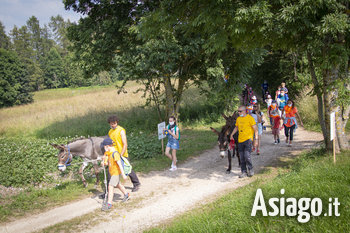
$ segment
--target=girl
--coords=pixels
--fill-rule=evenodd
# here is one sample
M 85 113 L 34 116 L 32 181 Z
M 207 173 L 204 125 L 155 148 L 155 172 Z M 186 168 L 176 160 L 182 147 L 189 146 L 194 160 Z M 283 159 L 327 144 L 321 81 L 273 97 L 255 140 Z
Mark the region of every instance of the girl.
M 174 116 L 170 116 L 169 119 L 169 126 L 168 124 L 167 129 L 162 132 L 166 135 L 167 135 L 168 139 L 168 144 L 167 142 L 165 154 L 170 159 L 172 160 L 171 168 L 168 170 L 173 171 L 177 170 L 176 161 L 177 163 L 176 152 L 179 148 L 180 132 L 180 131 L 177 125 L 176 124 L 176 119 Z M 172 149 L 172 153 L 170 155 L 170 149 Z
M 262 111 L 260 109 L 260 104 L 255 104 L 253 108 L 254 109 L 253 113 L 255 113 L 257 117 L 258 135 L 259 135 L 257 141 L 258 139 L 257 146 L 257 155 L 260 155 L 260 144 L 263 131 L 263 125 L 265 121 L 264 120 L 264 115 Z
M 286 140 L 286 142 L 291 148 L 293 139 L 293 134 L 295 130 L 297 127 L 297 122 L 295 116 L 296 114 L 299 119 L 300 123 L 300 124 L 303 128 L 303 124 L 297 109 L 294 105 L 294 101 L 290 100 L 288 100 L 287 103 L 288 104 L 284 107 L 282 115 L 284 115 L 285 113 L 284 124 Z M 288 143 L 289 141 L 289 145 Z

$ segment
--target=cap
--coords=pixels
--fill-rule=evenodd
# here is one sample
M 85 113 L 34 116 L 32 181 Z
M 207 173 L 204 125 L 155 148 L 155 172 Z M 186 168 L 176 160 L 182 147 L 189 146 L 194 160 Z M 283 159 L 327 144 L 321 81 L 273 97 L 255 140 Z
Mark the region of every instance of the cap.
M 252 96 L 252 99 L 255 100 L 256 100 L 256 96 Z
M 271 98 L 271 95 L 268 95 L 267 98 Z
M 102 143 L 103 146 L 112 145 L 113 145 L 113 143 L 112 139 L 108 137 L 109 138 L 104 139 Z

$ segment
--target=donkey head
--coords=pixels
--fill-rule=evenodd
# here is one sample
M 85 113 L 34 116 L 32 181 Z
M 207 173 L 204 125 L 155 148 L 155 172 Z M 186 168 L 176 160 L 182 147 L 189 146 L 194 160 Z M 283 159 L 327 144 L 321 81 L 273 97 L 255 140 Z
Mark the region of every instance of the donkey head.
M 222 158 L 225 157 L 227 149 L 228 149 L 229 141 L 229 127 L 226 127 L 224 126 L 221 131 L 222 132 L 219 132 L 215 129 L 211 127 L 210 128 L 214 133 L 218 135 L 218 144 L 220 152 L 220 155 Z
M 60 151 L 58 153 L 57 155 L 58 159 L 58 169 L 62 172 L 64 172 L 66 170 L 66 166 L 71 164 L 72 158 L 69 148 L 68 148 L 62 144 L 61 145 L 55 144 L 49 144 Z
M 210 128 L 214 133 L 218 135 L 218 144 L 220 152 L 220 155 L 222 158 L 225 157 L 228 147 L 230 140 L 230 134 L 235 125 L 238 114 L 237 112 L 234 112 L 232 116 L 227 116 L 224 114 L 221 115 L 225 118 L 226 122 L 225 126 L 223 126 L 221 132 L 219 132 L 213 128 L 211 126 Z

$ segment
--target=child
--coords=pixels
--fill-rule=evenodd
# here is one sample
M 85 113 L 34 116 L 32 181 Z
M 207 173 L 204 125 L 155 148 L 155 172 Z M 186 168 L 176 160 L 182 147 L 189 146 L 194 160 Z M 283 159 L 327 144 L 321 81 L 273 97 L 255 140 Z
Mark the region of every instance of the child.
M 110 126 L 110 131 L 109 129 L 108 135 L 112 140 L 114 143 L 115 148 L 123 158 L 129 159 L 129 155 L 127 147 L 128 147 L 126 132 L 124 128 L 119 125 L 119 119 L 116 115 L 112 115 L 107 120 Z M 133 169 L 129 175 L 130 179 L 133 184 L 132 192 L 136 192 L 140 189 L 141 184 L 135 172 L 134 173 Z
M 252 96 L 250 104 L 251 103 L 253 105 L 257 104 L 257 100 L 256 96 Z
M 267 108 L 269 108 L 271 106 L 272 102 L 271 94 L 270 96 L 269 94 L 265 100 L 266 104 L 267 104 Z
M 176 152 L 179 148 L 180 132 L 180 131 L 176 123 L 176 119 L 174 116 L 170 116 L 169 119 L 169 125 L 168 125 L 166 130 L 163 131 L 163 134 L 167 135 L 168 139 L 168 144 L 167 142 L 165 154 L 170 159 L 172 160 L 171 168 L 168 170 L 173 171 L 177 170 L 176 161 L 177 163 Z M 172 154 L 170 154 L 170 149 L 172 149 Z
M 120 182 L 120 174 L 124 180 L 125 178 L 126 180 L 126 175 L 125 175 L 123 167 L 121 163 L 121 159 L 119 154 L 115 149 L 113 145 L 113 141 L 109 138 L 106 138 L 102 143 L 106 152 L 105 153 L 103 157 L 103 164 L 104 166 L 108 165 L 109 167 L 109 172 L 111 176 L 111 179 L 109 180 L 108 191 L 108 199 L 107 204 L 102 207 L 102 211 L 107 211 L 111 210 L 114 193 L 114 187 L 117 187 L 124 195 L 122 202 L 124 202 L 128 200 L 130 196 L 127 192 L 125 188 Z
M 279 86 L 276 91 L 275 95 L 275 99 L 277 102 L 278 97 L 280 94 L 281 86 Z
M 272 133 L 274 136 L 274 144 L 280 143 L 280 139 L 279 136 L 280 132 L 280 128 L 282 124 L 281 122 L 281 118 L 278 111 L 280 110 L 276 109 L 273 109 L 271 113 L 274 117 L 272 119 Z
M 278 104 L 278 109 L 279 107 L 280 111 L 282 111 L 286 105 L 288 100 L 287 96 L 285 96 L 284 90 L 281 90 L 277 100 Z
M 253 106 L 253 114 L 256 114 L 257 118 L 258 134 L 257 150 L 257 155 L 260 155 L 260 144 L 263 131 L 263 126 L 264 122 L 263 118 L 264 114 L 263 113 L 260 109 L 260 104 L 258 104 Z
M 259 120 L 261 123 L 261 119 L 256 113 L 256 111 L 254 111 L 254 106 L 252 105 L 248 105 L 247 108 L 247 113 L 253 117 L 257 126 L 258 126 Z M 253 146 L 252 151 L 253 152 L 257 149 L 257 153 L 259 156 L 260 152 L 258 149 L 259 143 L 259 136 L 257 137 L 254 136 L 253 141 L 253 145 L 256 145 L 257 145 L 257 148 L 256 148 Z M 259 134 L 259 128 L 258 130 L 258 136 Z

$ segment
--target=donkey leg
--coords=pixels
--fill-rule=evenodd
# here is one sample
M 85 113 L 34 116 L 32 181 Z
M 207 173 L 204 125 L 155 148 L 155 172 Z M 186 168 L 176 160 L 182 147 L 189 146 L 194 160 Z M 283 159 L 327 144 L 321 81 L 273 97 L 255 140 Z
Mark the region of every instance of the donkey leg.
M 229 165 L 227 170 L 226 171 L 226 172 L 228 175 L 231 171 L 231 167 L 232 159 L 230 150 L 228 150 L 228 161 Z
M 99 184 L 99 167 L 97 163 L 94 163 L 93 166 L 96 178 L 95 188 L 97 188 Z
M 86 186 L 88 185 L 84 177 L 83 172 L 85 168 L 88 164 L 87 162 L 84 162 L 80 168 L 79 170 L 79 174 L 82 180 L 84 187 L 88 187 Z

